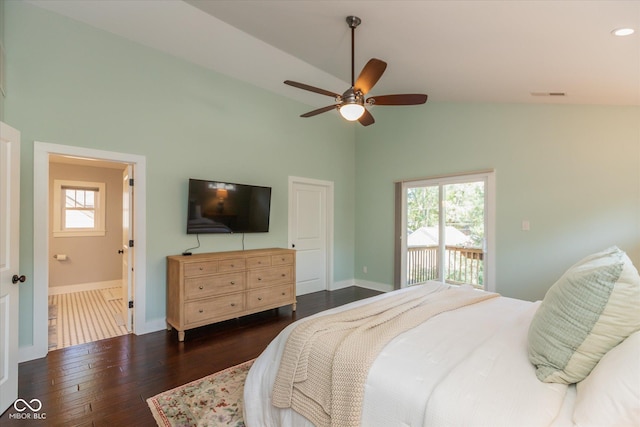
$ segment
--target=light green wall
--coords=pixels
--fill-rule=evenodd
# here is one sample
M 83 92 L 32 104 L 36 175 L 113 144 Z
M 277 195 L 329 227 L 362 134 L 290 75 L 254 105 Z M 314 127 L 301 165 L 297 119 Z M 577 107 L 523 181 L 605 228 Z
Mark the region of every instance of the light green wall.
M 4 42 L 5 36 L 4 37 L 5 19 L 5 0 L 0 0 L 0 45 L 4 46 Z M 4 102 L 4 94 L 0 93 L 0 121 L 4 121 L 4 109 L 5 111 Z
M 635 265 L 640 265 L 640 108 L 632 107 L 453 104 L 428 103 L 421 107 L 373 108 L 377 123 L 370 128 L 358 128 L 356 140 L 356 274 L 359 279 L 382 283 L 393 283 L 393 181 L 486 169 L 496 169 L 497 202 L 496 231 L 497 290 L 507 296 L 532 300 L 542 298 L 550 285 L 571 265 L 586 255 L 615 244 L 628 252 Z M 522 219 L 530 220 L 531 232 L 520 231 Z M 369 274 L 361 273 L 366 264 Z
M 38 141 L 142 155 L 146 156 L 147 176 L 147 322 L 165 317 L 165 256 L 179 253 L 196 244 L 195 236 L 185 234 L 187 178 L 218 179 L 273 187 L 270 232 L 266 234 L 246 234 L 245 248 L 287 246 L 287 205 L 288 175 L 332 181 L 335 185 L 335 242 L 334 277 L 336 281 L 353 279 L 354 228 L 354 128 L 328 115 L 310 120 L 299 119 L 298 115 L 308 107 L 68 19 L 22 2 L 10 1 L 5 8 L 8 95 L 6 99 L 6 123 L 21 131 L 21 205 L 20 254 L 21 272 L 28 277 L 33 276 L 33 142 Z M 33 283 L 28 282 L 20 288 L 20 345 L 32 344 Z M 201 235 L 202 252 L 241 249 L 241 235 Z
M 503 295 L 538 300 L 566 268 L 586 254 L 616 243 L 630 254 L 636 265 L 640 265 L 640 107 L 628 107 L 434 104 L 433 100 L 419 107 L 373 107 L 376 124 L 367 128 L 343 122 L 329 113 L 307 121 L 296 117 L 308 107 L 21 2 L 11 1 L 5 3 L 5 45 L 7 52 L 7 93 L 5 121 L 22 132 L 21 189 L 21 271 L 29 277 L 33 270 L 33 140 L 143 155 L 147 158 L 147 320 L 162 319 L 165 311 L 165 256 L 195 245 L 194 238 L 185 234 L 187 177 L 199 177 L 273 186 L 271 233 L 246 236 L 247 248 L 287 245 L 287 176 L 292 175 L 335 181 L 335 281 L 357 279 L 386 284 L 393 280 L 393 184 L 395 180 L 491 168 L 497 170 L 497 288 Z M 25 283 L 20 292 L 20 344 L 28 346 L 32 342 L 33 283 Z M 217 251 L 240 248 L 240 236 L 201 236 L 202 251 Z M 520 231 L 521 219 L 531 220 L 531 232 Z

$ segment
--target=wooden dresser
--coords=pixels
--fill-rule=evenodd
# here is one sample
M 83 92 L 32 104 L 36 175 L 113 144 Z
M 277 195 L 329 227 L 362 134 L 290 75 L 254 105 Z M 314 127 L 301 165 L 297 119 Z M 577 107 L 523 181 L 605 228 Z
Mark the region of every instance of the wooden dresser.
M 167 256 L 167 326 L 170 331 L 172 327 L 177 330 L 179 342 L 184 340 L 186 330 L 205 325 L 291 304 L 294 312 L 296 309 L 295 250 L 273 248 L 239 251 L 196 254 L 189 256 Z

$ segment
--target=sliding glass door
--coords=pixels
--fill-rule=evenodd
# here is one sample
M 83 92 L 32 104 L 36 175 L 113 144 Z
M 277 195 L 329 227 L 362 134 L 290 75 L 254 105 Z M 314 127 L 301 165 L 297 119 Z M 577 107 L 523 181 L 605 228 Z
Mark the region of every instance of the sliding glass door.
M 402 184 L 402 225 L 401 266 L 402 270 L 401 285 L 406 286 L 422 283 L 428 280 L 435 280 L 453 284 L 469 284 L 480 289 L 493 288 L 487 287 L 490 270 L 487 261 L 491 255 L 488 250 L 492 245 L 490 219 L 492 200 L 493 172 L 486 173 L 411 181 L 407 181 Z

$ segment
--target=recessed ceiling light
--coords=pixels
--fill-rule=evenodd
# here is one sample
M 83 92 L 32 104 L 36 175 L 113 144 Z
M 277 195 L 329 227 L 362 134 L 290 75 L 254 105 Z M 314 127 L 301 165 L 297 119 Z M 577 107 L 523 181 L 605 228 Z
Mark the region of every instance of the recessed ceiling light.
M 619 37 L 631 35 L 636 31 L 634 29 L 630 28 L 618 28 L 620 29 L 616 29 L 611 32 L 614 36 L 621 36 Z

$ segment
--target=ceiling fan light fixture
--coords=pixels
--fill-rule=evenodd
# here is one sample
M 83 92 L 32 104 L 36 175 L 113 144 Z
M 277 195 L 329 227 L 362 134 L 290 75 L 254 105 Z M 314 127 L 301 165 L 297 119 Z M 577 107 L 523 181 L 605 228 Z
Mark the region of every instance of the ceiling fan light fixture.
M 365 109 L 364 106 L 356 103 L 348 103 L 350 104 L 345 104 L 340 107 L 339 110 L 340 113 L 343 118 L 349 121 L 355 121 L 359 119 L 363 114 Z
M 341 96 L 342 102 L 339 107 L 339 111 L 343 118 L 349 121 L 356 121 L 363 115 L 365 110 L 364 105 L 364 98 L 362 94 L 358 91 L 356 91 L 352 88 L 350 88 Z
M 375 121 L 372 115 L 365 107 L 365 101 L 368 106 L 376 105 L 397 106 L 425 104 L 427 98 L 427 94 L 396 94 L 379 96 L 365 100 L 367 94 L 381 77 L 387 67 L 387 63 L 377 58 L 371 58 L 364 67 L 356 80 L 354 71 L 355 43 L 355 30 L 361 22 L 360 18 L 353 16 L 348 16 L 346 20 L 351 32 L 351 87 L 341 95 L 336 93 L 295 81 L 285 80 L 285 84 L 305 90 L 334 98 L 336 103 L 310 111 L 300 116 L 306 118 L 311 117 L 337 109 L 342 117 L 348 121 L 357 121 L 363 126 L 372 125 Z

